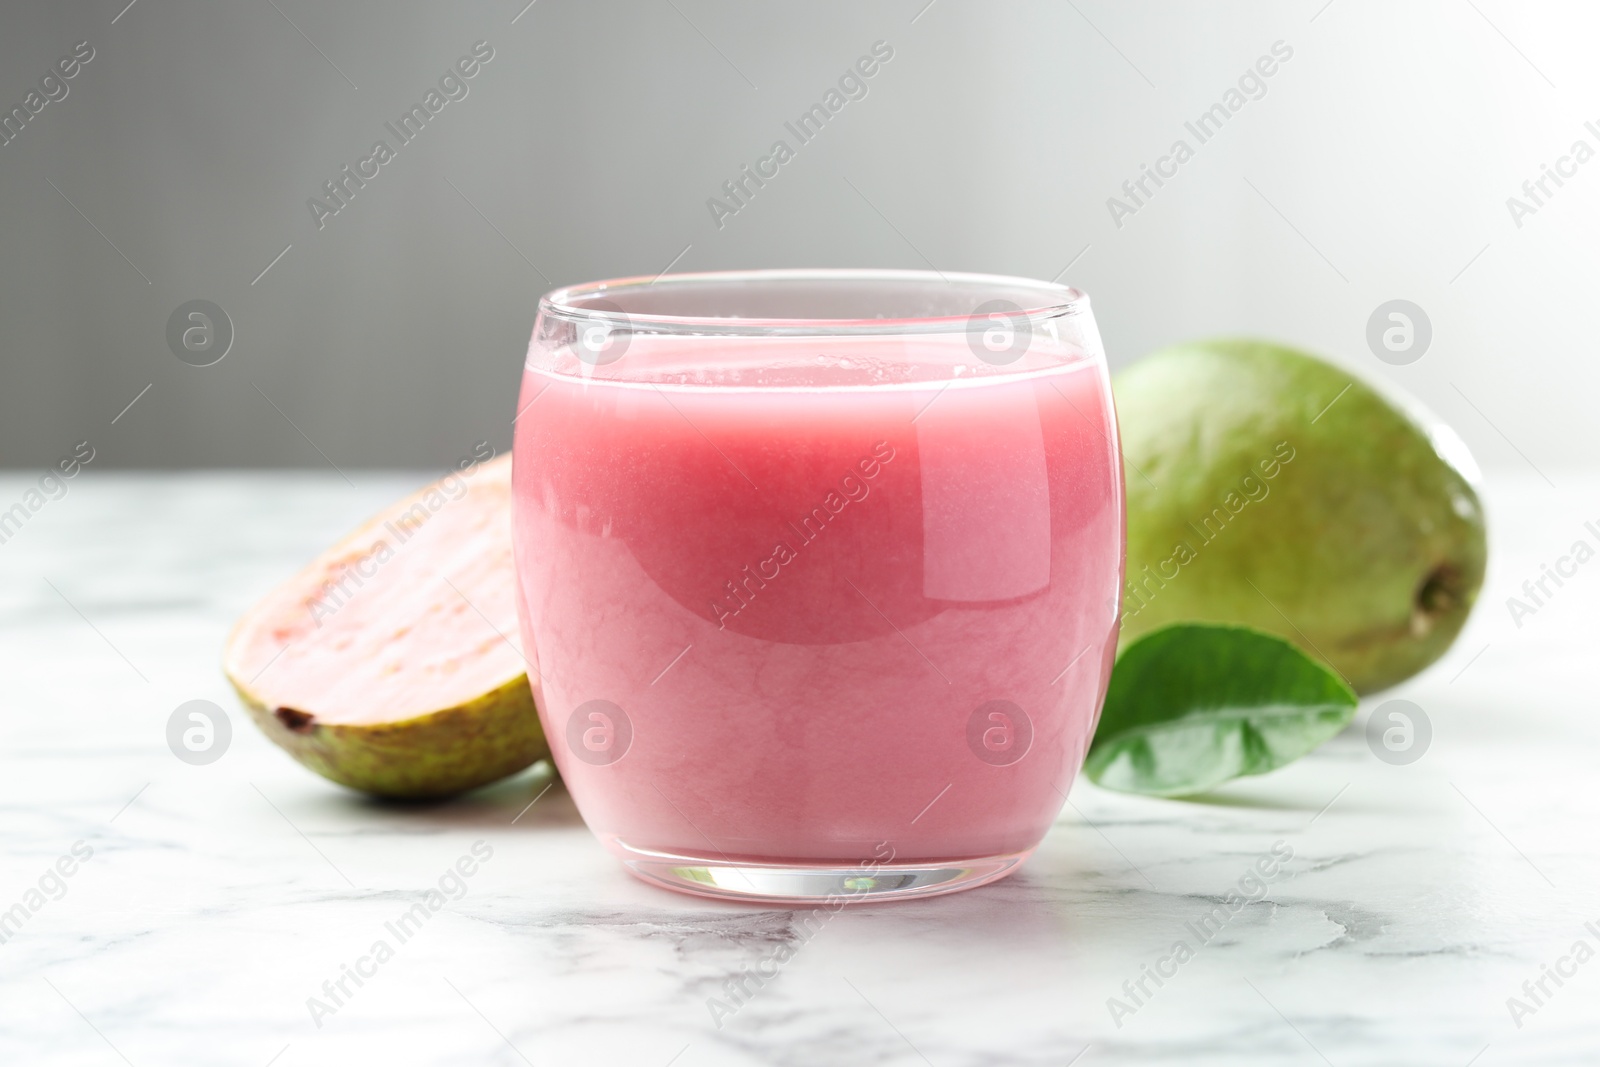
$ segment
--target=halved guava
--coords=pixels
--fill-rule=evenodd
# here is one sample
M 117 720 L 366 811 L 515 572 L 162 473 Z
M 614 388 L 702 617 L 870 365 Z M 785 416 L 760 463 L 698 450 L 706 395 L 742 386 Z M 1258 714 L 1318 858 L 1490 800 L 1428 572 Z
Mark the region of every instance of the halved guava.
M 223 669 L 266 736 L 307 766 L 338 783 L 375 795 L 406 798 L 441 797 L 480 786 L 518 771 L 548 754 L 520 647 L 511 533 L 511 467 L 509 455 L 459 470 L 381 512 L 255 605 L 239 620 L 226 646 Z

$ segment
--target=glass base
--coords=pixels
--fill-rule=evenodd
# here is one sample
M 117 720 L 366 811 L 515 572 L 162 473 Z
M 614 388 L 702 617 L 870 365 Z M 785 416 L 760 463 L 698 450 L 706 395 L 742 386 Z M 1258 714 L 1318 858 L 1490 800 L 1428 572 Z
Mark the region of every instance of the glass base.
M 793 864 L 736 861 L 721 856 L 685 855 L 642 850 L 615 839 L 609 842 L 628 870 L 641 880 L 667 889 L 715 899 L 784 904 L 859 903 L 942 895 L 991 883 L 1015 871 L 1034 850 L 989 857 L 916 863 L 893 863 L 852 865 L 798 862 Z

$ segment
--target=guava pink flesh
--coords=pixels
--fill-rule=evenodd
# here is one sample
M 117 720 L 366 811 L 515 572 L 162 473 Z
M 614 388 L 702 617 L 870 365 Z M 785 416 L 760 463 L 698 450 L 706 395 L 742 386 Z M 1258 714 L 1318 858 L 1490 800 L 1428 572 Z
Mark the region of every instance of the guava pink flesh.
M 304 713 L 327 725 L 358 725 L 398 721 L 461 705 L 507 683 L 528 670 L 520 651 L 510 527 L 510 456 L 461 472 L 388 509 L 264 600 L 242 621 L 228 648 L 227 672 L 266 706 Z M 289 726 L 301 724 L 295 715 L 279 713 Z

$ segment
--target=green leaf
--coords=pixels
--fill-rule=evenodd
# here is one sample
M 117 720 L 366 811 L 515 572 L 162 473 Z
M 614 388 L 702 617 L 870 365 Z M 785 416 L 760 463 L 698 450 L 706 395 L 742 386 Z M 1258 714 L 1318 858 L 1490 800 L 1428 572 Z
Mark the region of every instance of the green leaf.
M 1244 627 L 1185 623 L 1150 632 L 1124 649 L 1114 667 L 1101 717 L 1084 767 L 1092 780 L 1103 787 L 1132 793 L 1177 796 L 1199 793 L 1238 776 L 1264 774 L 1301 757 L 1342 730 L 1354 715 L 1359 698 L 1336 674 L 1281 638 Z

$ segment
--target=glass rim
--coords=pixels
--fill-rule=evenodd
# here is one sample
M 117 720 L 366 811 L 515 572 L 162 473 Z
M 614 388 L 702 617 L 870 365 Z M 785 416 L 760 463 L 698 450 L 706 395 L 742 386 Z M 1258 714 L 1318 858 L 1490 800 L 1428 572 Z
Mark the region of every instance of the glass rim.
M 739 285 L 760 285 L 772 289 L 793 283 L 896 284 L 933 289 L 965 286 L 976 296 L 1015 304 L 1004 315 L 1037 322 L 1089 312 L 1089 295 L 1065 284 L 1018 276 L 930 270 L 855 268 L 765 268 L 748 270 L 700 272 L 617 278 L 560 287 L 540 296 L 538 316 L 635 332 L 736 335 L 754 333 L 788 336 L 966 331 L 976 319 L 989 317 L 977 304 L 966 314 L 877 317 L 811 315 L 801 316 L 741 316 L 623 311 L 611 298 L 650 290 L 687 292 Z M 1038 298 L 1021 304 L 1008 300 L 1000 294 L 1036 294 Z M 595 302 L 611 303 L 612 307 L 595 306 Z

